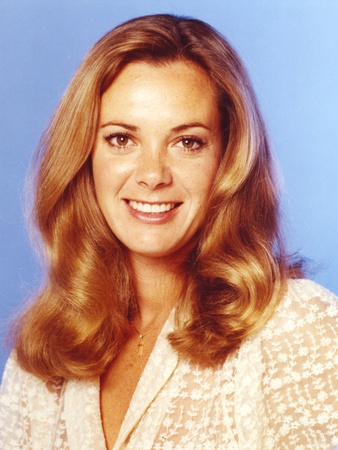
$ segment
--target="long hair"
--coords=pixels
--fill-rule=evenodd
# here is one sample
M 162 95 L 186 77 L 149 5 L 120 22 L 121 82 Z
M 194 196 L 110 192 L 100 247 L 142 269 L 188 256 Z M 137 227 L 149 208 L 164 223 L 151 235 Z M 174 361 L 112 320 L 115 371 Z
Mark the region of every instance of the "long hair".
M 128 63 L 142 61 L 157 65 L 179 60 L 194 62 L 206 72 L 216 88 L 222 120 L 224 148 L 223 156 L 211 194 L 209 209 L 198 238 L 185 269 L 187 282 L 184 297 L 177 310 L 178 327 L 169 337 L 174 348 L 184 357 L 209 365 L 224 362 L 227 356 L 238 347 L 244 338 L 262 327 L 274 311 L 283 292 L 286 278 L 300 274 L 288 264 L 279 228 L 279 205 L 270 152 L 265 129 L 249 79 L 239 58 L 227 41 L 210 26 L 200 21 L 168 15 L 154 15 L 131 20 L 109 32 L 87 54 L 60 103 L 39 145 L 36 161 L 37 167 L 33 218 L 42 238 L 47 272 L 46 284 L 16 323 L 14 330 L 17 359 L 23 368 L 41 377 L 85 377 L 101 374 L 116 355 L 131 332 L 129 320 L 137 307 L 128 262 L 122 247 L 109 228 L 98 206 L 92 176 L 91 157 L 98 126 L 101 97 Z M 189 319 L 185 322 L 179 321 L 183 311 Z

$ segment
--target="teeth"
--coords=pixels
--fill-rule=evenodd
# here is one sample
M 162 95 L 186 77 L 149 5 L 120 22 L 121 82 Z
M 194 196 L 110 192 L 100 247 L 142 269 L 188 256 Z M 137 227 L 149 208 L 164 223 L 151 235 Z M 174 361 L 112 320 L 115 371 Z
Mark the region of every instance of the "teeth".
M 175 203 L 168 203 L 156 204 L 142 203 L 134 201 L 129 201 L 129 204 L 131 208 L 140 212 L 147 213 L 152 213 L 154 214 L 169 211 L 175 207 Z

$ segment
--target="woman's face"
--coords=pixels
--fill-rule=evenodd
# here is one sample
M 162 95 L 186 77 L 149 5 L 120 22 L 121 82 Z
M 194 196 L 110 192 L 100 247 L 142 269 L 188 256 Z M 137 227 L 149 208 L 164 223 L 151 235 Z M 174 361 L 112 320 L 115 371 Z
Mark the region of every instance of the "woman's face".
M 207 202 L 221 157 L 222 147 L 220 120 L 215 91 L 208 77 L 198 66 L 188 62 L 179 61 L 159 66 L 143 63 L 130 63 L 120 74 L 102 97 L 100 123 L 92 158 L 95 187 L 99 205 L 113 233 L 129 250 L 131 256 L 166 257 L 183 250 L 200 227 L 207 213 Z

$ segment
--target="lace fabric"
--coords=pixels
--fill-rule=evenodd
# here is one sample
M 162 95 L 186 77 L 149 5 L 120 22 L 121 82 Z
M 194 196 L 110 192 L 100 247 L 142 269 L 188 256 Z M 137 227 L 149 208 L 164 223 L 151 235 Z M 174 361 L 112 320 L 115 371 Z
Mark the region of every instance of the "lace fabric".
M 321 287 L 307 280 L 294 280 L 289 282 L 289 289 L 275 314 L 262 331 L 244 341 L 239 349 L 220 368 L 204 369 L 181 359 L 171 348 L 166 338 L 173 326 L 172 318 L 165 324 L 136 389 L 114 449 L 143 450 L 190 450 L 226 449 L 231 450 L 273 450 L 286 449 L 301 450 L 338 449 L 338 307 L 337 298 Z M 99 395 L 100 389 L 99 379 L 82 380 L 76 379 L 46 383 L 20 369 L 13 354 L 8 361 L 3 379 L 0 404 L 0 448 L 4 450 L 20 449 L 99 450 L 106 448 L 101 424 Z

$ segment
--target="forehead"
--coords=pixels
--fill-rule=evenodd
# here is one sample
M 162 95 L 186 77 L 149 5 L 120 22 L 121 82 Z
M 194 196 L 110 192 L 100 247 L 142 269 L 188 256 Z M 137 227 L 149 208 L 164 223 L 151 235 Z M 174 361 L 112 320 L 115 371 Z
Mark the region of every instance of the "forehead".
M 182 60 L 161 64 L 151 64 L 143 62 L 134 62 L 127 65 L 120 73 L 102 96 L 101 114 L 105 115 L 115 111 L 121 114 L 126 111 L 141 109 L 145 111 L 148 107 L 149 113 L 156 108 L 158 114 L 159 107 L 163 113 L 167 111 L 178 115 L 182 112 L 193 112 L 197 115 L 214 113 L 217 106 L 217 94 L 213 83 L 205 71 L 195 63 Z

